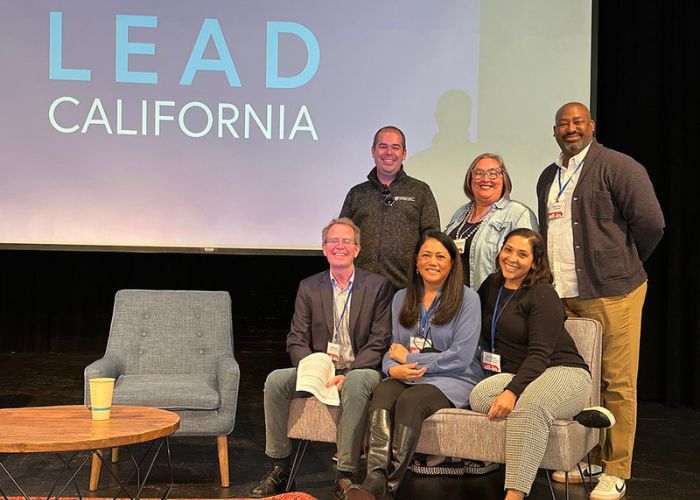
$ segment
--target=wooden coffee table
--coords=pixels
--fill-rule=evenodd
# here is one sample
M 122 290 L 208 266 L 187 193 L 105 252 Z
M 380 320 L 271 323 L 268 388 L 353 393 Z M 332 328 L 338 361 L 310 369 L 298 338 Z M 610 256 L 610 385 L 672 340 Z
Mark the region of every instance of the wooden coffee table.
M 111 411 L 111 419 L 104 421 L 92 421 L 90 410 L 83 406 L 32 407 L 9 409 L 0 409 L 0 454 L 60 452 L 77 452 L 67 461 L 61 458 L 67 471 L 71 476 L 57 496 L 61 495 L 71 482 L 78 489 L 74 479 L 92 455 L 103 461 L 99 450 L 126 446 L 160 440 L 154 453 L 148 471 L 150 471 L 162 445 L 166 445 L 170 484 L 166 496 L 173 482 L 168 439 L 180 426 L 180 417 L 174 413 L 156 408 L 144 407 L 114 406 Z M 71 468 L 71 459 L 81 452 L 88 452 L 76 471 Z M 138 472 L 137 479 L 138 494 L 131 498 L 138 498 L 149 473 L 142 480 Z M 28 497 L 1 462 L 0 466 L 27 499 Z M 126 494 L 126 485 L 135 472 L 122 482 L 114 475 L 121 488 Z M 0 489 L 0 495 L 5 495 Z

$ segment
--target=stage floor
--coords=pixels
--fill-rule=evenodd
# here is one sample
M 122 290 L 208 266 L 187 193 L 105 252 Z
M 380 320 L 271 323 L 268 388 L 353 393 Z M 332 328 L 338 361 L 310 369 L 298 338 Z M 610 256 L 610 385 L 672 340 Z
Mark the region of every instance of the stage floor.
M 242 377 L 235 430 L 229 438 L 231 486 L 223 490 L 218 484 L 218 470 L 215 438 L 171 438 L 171 450 L 176 484 L 170 494 L 170 498 L 229 498 L 244 497 L 260 478 L 265 467 L 262 386 L 269 370 L 288 365 L 287 355 L 277 345 L 237 346 L 236 357 L 241 367 Z M 668 408 L 658 403 L 642 402 L 639 406 L 638 428 L 632 480 L 628 482 L 626 499 L 634 500 L 661 499 L 696 499 L 700 493 L 700 412 L 685 408 Z M 81 404 L 83 400 L 83 367 L 101 356 L 97 354 L 20 354 L 0 353 L 0 408 L 71 404 Z M 399 493 L 401 499 L 502 499 L 503 468 L 483 477 L 435 478 L 408 475 Z M 331 459 L 335 446 L 315 442 L 309 448 L 297 480 L 297 489 L 321 499 L 330 498 L 335 466 Z M 31 495 L 46 495 L 53 481 L 38 476 L 48 477 L 61 468 L 60 461 L 49 455 L 2 456 L 4 463 Z M 153 471 L 154 487 L 144 491 L 143 497 L 159 496 L 167 477 L 167 471 L 163 460 Z M 551 498 L 546 478 L 541 470 L 529 498 L 535 500 Z M 103 471 L 101 486 L 91 497 L 109 497 L 117 492 Z M 17 493 L 0 470 L 0 488 L 9 496 Z M 585 498 L 583 486 L 573 485 L 570 490 L 572 500 Z M 80 477 L 79 484 L 86 496 L 89 468 Z M 563 498 L 564 486 L 555 485 L 557 493 Z M 117 470 L 127 466 L 123 454 Z

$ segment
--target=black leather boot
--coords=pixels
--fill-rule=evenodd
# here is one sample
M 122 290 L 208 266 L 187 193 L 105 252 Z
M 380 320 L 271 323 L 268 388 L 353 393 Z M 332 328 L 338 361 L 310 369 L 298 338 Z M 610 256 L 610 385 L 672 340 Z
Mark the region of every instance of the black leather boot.
M 378 409 L 372 411 L 369 416 L 369 449 L 367 455 L 367 475 L 362 485 L 354 484 L 347 489 L 347 496 L 349 500 L 373 500 L 384 497 L 387 492 L 387 484 L 388 468 L 390 463 L 391 445 L 391 416 L 388 410 Z
M 396 426 L 392 442 L 391 457 L 391 472 L 388 477 L 387 489 L 391 496 L 395 495 L 405 474 L 418 442 L 418 436 L 414 429 L 402 424 Z

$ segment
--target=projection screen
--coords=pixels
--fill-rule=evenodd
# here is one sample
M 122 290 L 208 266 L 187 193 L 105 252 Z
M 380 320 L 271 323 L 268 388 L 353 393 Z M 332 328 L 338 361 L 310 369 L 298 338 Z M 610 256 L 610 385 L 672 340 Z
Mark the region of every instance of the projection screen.
M 0 117 L 0 242 L 4 247 L 147 248 L 228 251 L 303 251 L 320 247 L 320 229 L 338 213 L 348 188 L 365 180 L 373 165 L 370 154 L 372 136 L 379 127 L 392 123 L 407 133 L 407 174 L 429 182 L 438 201 L 443 226 L 465 198 L 462 188 L 466 167 L 475 155 L 488 151 L 503 155 L 514 183 L 513 197 L 535 208 L 535 179 L 559 152 L 551 134 L 556 107 L 572 99 L 589 103 L 591 91 L 591 1 L 444 0 L 433 2 L 406 0 L 335 2 L 316 0 L 89 1 L 85 0 L 22 1 L 0 0 L 0 49 L 3 107 Z

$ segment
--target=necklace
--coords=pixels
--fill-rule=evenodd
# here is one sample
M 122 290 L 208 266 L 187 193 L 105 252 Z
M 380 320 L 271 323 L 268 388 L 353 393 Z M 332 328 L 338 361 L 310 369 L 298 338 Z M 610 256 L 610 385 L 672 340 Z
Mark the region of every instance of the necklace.
M 473 214 L 475 205 L 472 205 L 469 209 L 464 219 L 458 228 L 456 234 L 456 238 L 459 239 L 461 238 L 467 240 L 471 238 L 479 228 L 481 223 L 490 211 L 493 205 L 479 218 L 473 222 L 468 222 L 472 215 Z M 463 232 L 466 224 L 469 224 L 469 227 Z

